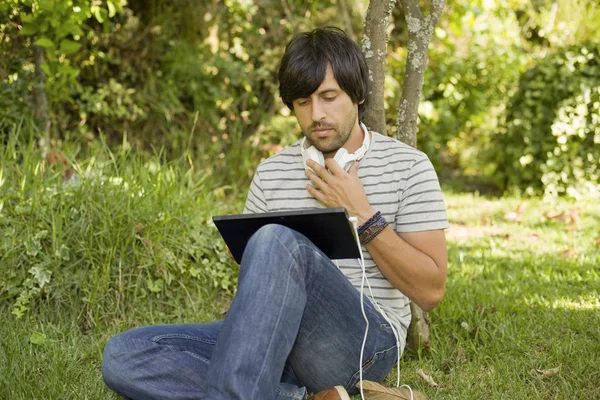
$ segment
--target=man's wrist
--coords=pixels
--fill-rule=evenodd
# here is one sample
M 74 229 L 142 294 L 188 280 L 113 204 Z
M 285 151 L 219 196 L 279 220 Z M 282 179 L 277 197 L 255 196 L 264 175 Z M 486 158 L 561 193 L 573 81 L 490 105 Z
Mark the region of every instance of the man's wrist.
M 370 218 L 374 216 L 376 212 L 375 211 L 375 210 L 371 208 L 364 211 L 357 213 L 356 218 L 357 216 L 358 222 L 358 226 L 360 226 L 366 223 Z
M 378 211 L 370 218 L 363 224 L 359 226 L 358 230 L 358 234 L 361 244 L 365 245 L 372 241 L 378 235 L 387 227 L 388 223 L 380 212 Z

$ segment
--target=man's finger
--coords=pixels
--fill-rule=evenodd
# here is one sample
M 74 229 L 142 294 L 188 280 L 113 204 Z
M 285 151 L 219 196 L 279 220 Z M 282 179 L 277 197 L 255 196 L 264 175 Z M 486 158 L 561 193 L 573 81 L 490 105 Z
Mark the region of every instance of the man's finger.
M 307 160 L 307 164 L 314 172 L 317 176 L 325 182 L 327 182 L 327 178 L 331 175 L 327 170 L 327 169 L 322 166 L 318 163 L 312 160 Z
M 325 163 L 330 172 L 335 176 L 346 173 L 344 169 L 336 162 L 334 158 L 330 158 L 325 161 Z
M 309 193 L 310 194 L 317 200 L 321 202 L 323 202 L 324 198 L 324 194 L 316 188 L 315 187 L 310 185 L 306 185 L 306 188 Z
M 351 175 L 359 177 L 358 176 L 359 161 L 354 161 L 350 168 L 348 172 Z

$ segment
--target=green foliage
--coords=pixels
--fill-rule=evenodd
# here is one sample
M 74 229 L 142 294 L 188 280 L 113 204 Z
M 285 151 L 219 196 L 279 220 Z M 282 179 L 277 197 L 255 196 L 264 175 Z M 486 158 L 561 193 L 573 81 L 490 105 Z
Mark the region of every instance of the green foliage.
M 493 143 L 494 152 L 489 157 L 495 161 L 496 169 L 495 175 L 504 188 L 519 188 L 529 193 L 566 194 L 577 196 L 583 191 L 597 192 L 599 183 L 600 143 L 600 121 L 599 117 L 600 97 L 600 43 L 588 43 L 563 49 L 541 61 L 521 77 L 518 91 L 511 100 L 507 112 L 506 121 Z
M 149 297 L 168 298 L 173 291 L 191 289 L 190 284 L 231 293 L 235 287 L 237 270 L 210 218 L 225 208 L 223 195 L 209 188 L 204 171 L 195 169 L 183 159 L 167 163 L 156 157 L 132 155 L 130 145 L 126 141 L 115 154 L 104 146 L 97 149 L 93 158 L 78 163 L 70 162 L 53 153 L 43 160 L 36 152 L 31 141 L 28 146 L 21 146 L 20 131 L 15 130 L 0 154 L 0 264 L 3 268 L 0 280 L 0 301 L 13 303 L 12 314 L 21 317 L 43 299 L 59 306 L 76 294 L 78 306 L 92 316 L 111 311 L 112 305 Z
M 460 174 L 485 176 L 491 172 L 480 156 L 480 151 L 488 146 L 490 139 L 496 132 L 496 122 L 502 114 L 504 106 L 517 83 L 527 58 L 519 47 L 520 30 L 514 14 L 506 1 L 487 2 L 483 1 L 454 1 L 449 4 L 447 10 L 443 13 L 430 47 L 421 103 L 419 109 L 419 129 L 417 146 L 429 156 L 437 170 L 444 173 L 460 171 Z M 388 57 L 388 68 L 391 72 L 387 78 L 387 122 L 390 134 L 394 134 L 397 109 L 402 91 L 401 82 L 404 77 L 406 53 L 406 43 L 392 39 L 393 57 Z M 398 21 L 398 28 L 402 33 L 402 21 Z
M 23 23 L 19 35 L 33 38 L 33 45 L 41 47 L 45 50 L 46 62 L 43 66 L 44 71 L 48 76 L 47 89 L 52 95 L 52 99 L 65 99 L 68 95 L 68 88 L 76 83 L 79 67 L 72 64 L 70 56 L 78 52 L 82 48 L 81 40 L 85 35 L 85 22 L 92 17 L 107 28 L 108 19 L 114 17 L 121 9 L 121 1 L 108 0 L 102 3 L 95 2 L 88 0 L 70 0 L 66 1 L 46 0 L 25 0 L 17 1 L 13 0 L 10 5 L 14 16 Z

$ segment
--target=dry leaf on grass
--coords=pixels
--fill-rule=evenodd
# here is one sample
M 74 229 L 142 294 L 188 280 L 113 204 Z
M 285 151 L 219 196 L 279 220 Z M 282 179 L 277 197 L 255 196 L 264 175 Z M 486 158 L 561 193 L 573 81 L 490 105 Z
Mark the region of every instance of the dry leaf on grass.
M 573 249 L 569 248 L 563 252 L 561 256 L 563 259 L 576 258 L 577 256 L 576 252 Z
M 558 366 L 558 367 L 550 369 L 543 370 L 537 369 L 532 369 L 530 372 L 531 375 L 534 376 L 548 377 L 552 376 L 556 374 L 560 371 L 560 366 Z
M 426 374 L 422 369 L 417 369 L 416 373 L 419 376 L 423 379 L 432 387 L 437 387 L 438 385 L 433 379 L 430 375 Z
M 539 235 L 536 233 L 532 233 L 526 238 L 530 241 L 535 241 L 539 240 Z
M 503 216 L 504 221 L 511 222 L 517 222 L 521 220 L 521 214 L 515 211 L 509 211 Z
M 516 210 L 507 212 L 503 217 L 504 221 L 509 222 L 517 222 L 521 221 L 522 217 L 522 215 L 527 209 L 527 204 L 525 203 L 521 203 L 517 208 Z
M 596 241 L 596 244 L 599 245 L 600 245 L 600 237 L 598 237 Z
M 576 224 L 578 217 L 578 213 L 572 210 L 568 210 L 567 212 L 563 211 L 559 213 L 546 212 L 544 215 L 548 220 L 553 220 L 559 222 L 570 224 Z
M 399 387 L 389 388 L 375 382 L 363 380 L 363 391 L 365 396 L 365 400 L 411 400 L 411 393 L 409 389 L 405 387 Z M 412 390 L 414 400 L 428 400 L 427 396 L 423 393 Z M 360 389 L 360 382 L 355 386 Z

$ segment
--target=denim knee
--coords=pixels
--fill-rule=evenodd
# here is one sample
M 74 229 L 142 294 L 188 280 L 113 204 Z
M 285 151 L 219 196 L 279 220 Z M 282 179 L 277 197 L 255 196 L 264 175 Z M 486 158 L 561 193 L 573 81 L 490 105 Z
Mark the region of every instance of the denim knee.
M 267 224 L 258 229 L 251 238 L 248 245 L 264 245 L 276 239 L 283 244 L 287 243 L 289 241 L 295 241 L 298 234 L 297 232 L 285 226 L 277 224 Z
M 123 357 L 127 352 L 127 345 L 123 339 L 124 333 L 121 333 L 111 338 L 105 346 L 103 354 L 102 367 L 101 369 L 103 378 L 107 386 L 117 393 L 122 393 L 122 387 L 131 381 L 127 373 L 133 370 L 127 363 L 127 357 Z

